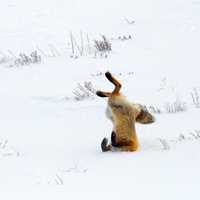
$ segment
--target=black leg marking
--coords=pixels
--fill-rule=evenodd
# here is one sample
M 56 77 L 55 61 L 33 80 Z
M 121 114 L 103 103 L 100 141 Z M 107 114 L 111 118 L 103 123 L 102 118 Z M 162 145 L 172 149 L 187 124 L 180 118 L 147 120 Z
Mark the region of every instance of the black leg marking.
M 99 91 L 97 91 L 96 94 L 97 96 L 102 97 L 107 97 L 103 92 Z
M 102 151 L 105 152 L 110 150 L 110 146 L 108 144 L 108 140 L 109 139 L 105 138 L 102 140 L 101 147 Z
M 108 80 L 112 82 L 112 76 L 110 72 L 106 72 L 105 75 Z
M 110 72 L 106 72 L 105 75 L 108 80 L 115 85 L 115 89 L 114 89 L 113 93 L 119 93 L 120 89 L 121 89 L 121 85 L 118 80 L 115 79 Z
M 111 142 L 112 146 L 117 147 L 118 145 L 117 144 L 116 137 L 116 133 L 113 131 L 112 130 L 111 137 Z

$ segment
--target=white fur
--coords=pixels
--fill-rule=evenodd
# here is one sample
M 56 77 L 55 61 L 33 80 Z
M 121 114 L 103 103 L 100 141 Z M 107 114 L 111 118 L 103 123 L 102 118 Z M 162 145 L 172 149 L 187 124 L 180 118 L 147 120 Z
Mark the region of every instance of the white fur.
M 112 118 L 113 114 L 112 111 L 109 105 L 107 105 L 106 111 L 106 115 L 111 121 L 113 117 Z
M 132 108 L 136 113 L 140 113 L 142 108 L 141 109 L 141 105 L 139 104 L 132 103 L 128 101 L 126 97 L 122 96 L 118 96 L 114 98 L 115 99 L 110 100 L 110 104 L 111 102 L 118 105 L 125 106 Z M 111 120 L 113 119 L 113 115 L 112 110 L 109 104 L 109 102 L 106 109 L 106 116 Z

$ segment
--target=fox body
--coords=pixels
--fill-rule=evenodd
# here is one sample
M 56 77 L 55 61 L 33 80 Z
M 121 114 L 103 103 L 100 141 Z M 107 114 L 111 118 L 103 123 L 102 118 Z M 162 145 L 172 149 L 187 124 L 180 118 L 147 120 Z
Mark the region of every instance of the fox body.
M 138 149 L 139 145 L 136 133 L 135 122 L 146 124 L 153 123 L 155 118 L 149 113 L 145 107 L 139 104 L 134 104 L 128 101 L 127 98 L 120 94 L 121 84 L 108 72 L 106 72 L 106 78 L 116 86 L 112 93 L 107 92 L 97 91 L 97 95 L 101 97 L 108 97 L 108 104 L 106 112 L 107 117 L 110 118 L 113 123 L 113 129 L 111 135 L 111 142 L 109 145 L 107 138 L 104 138 L 101 144 L 102 152 L 109 151 L 135 151 Z

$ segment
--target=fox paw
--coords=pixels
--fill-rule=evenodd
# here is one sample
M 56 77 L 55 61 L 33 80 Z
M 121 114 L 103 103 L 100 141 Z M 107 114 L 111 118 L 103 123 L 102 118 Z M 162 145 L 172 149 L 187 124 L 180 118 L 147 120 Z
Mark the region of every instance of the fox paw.
M 108 97 L 101 91 L 97 91 L 96 94 L 97 96 L 102 97 Z
M 101 146 L 102 152 L 105 152 L 110 150 L 110 145 L 108 145 L 108 139 L 106 138 L 104 138 L 101 143 Z
M 112 78 L 112 77 L 111 73 L 107 71 L 105 74 L 106 78 L 109 80 L 113 79 Z

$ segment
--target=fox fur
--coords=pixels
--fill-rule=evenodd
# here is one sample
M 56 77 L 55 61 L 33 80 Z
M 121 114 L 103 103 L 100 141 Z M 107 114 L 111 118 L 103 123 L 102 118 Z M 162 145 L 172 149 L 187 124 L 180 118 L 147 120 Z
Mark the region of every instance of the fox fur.
M 148 111 L 145 107 L 139 104 L 135 104 L 128 101 L 126 97 L 120 94 L 121 85 L 118 80 L 113 77 L 110 72 L 106 72 L 105 75 L 108 80 L 116 86 L 112 93 L 108 92 L 97 91 L 96 94 L 100 97 L 108 97 L 108 105 L 106 110 L 106 114 L 108 118 L 112 121 L 113 125 L 113 129 L 111 135 L 111 142 L 109 145 L 107 137 L 102 140 L 101 147 L 103 152 L 108 151 L 134 151 L 138 150 L 139 146 L 138 138 L 137 138 L 135 126 L 135 122 L 140 122 L 138 123 L 147 124 L 152 123 L 156 120 L 154 118 Z

